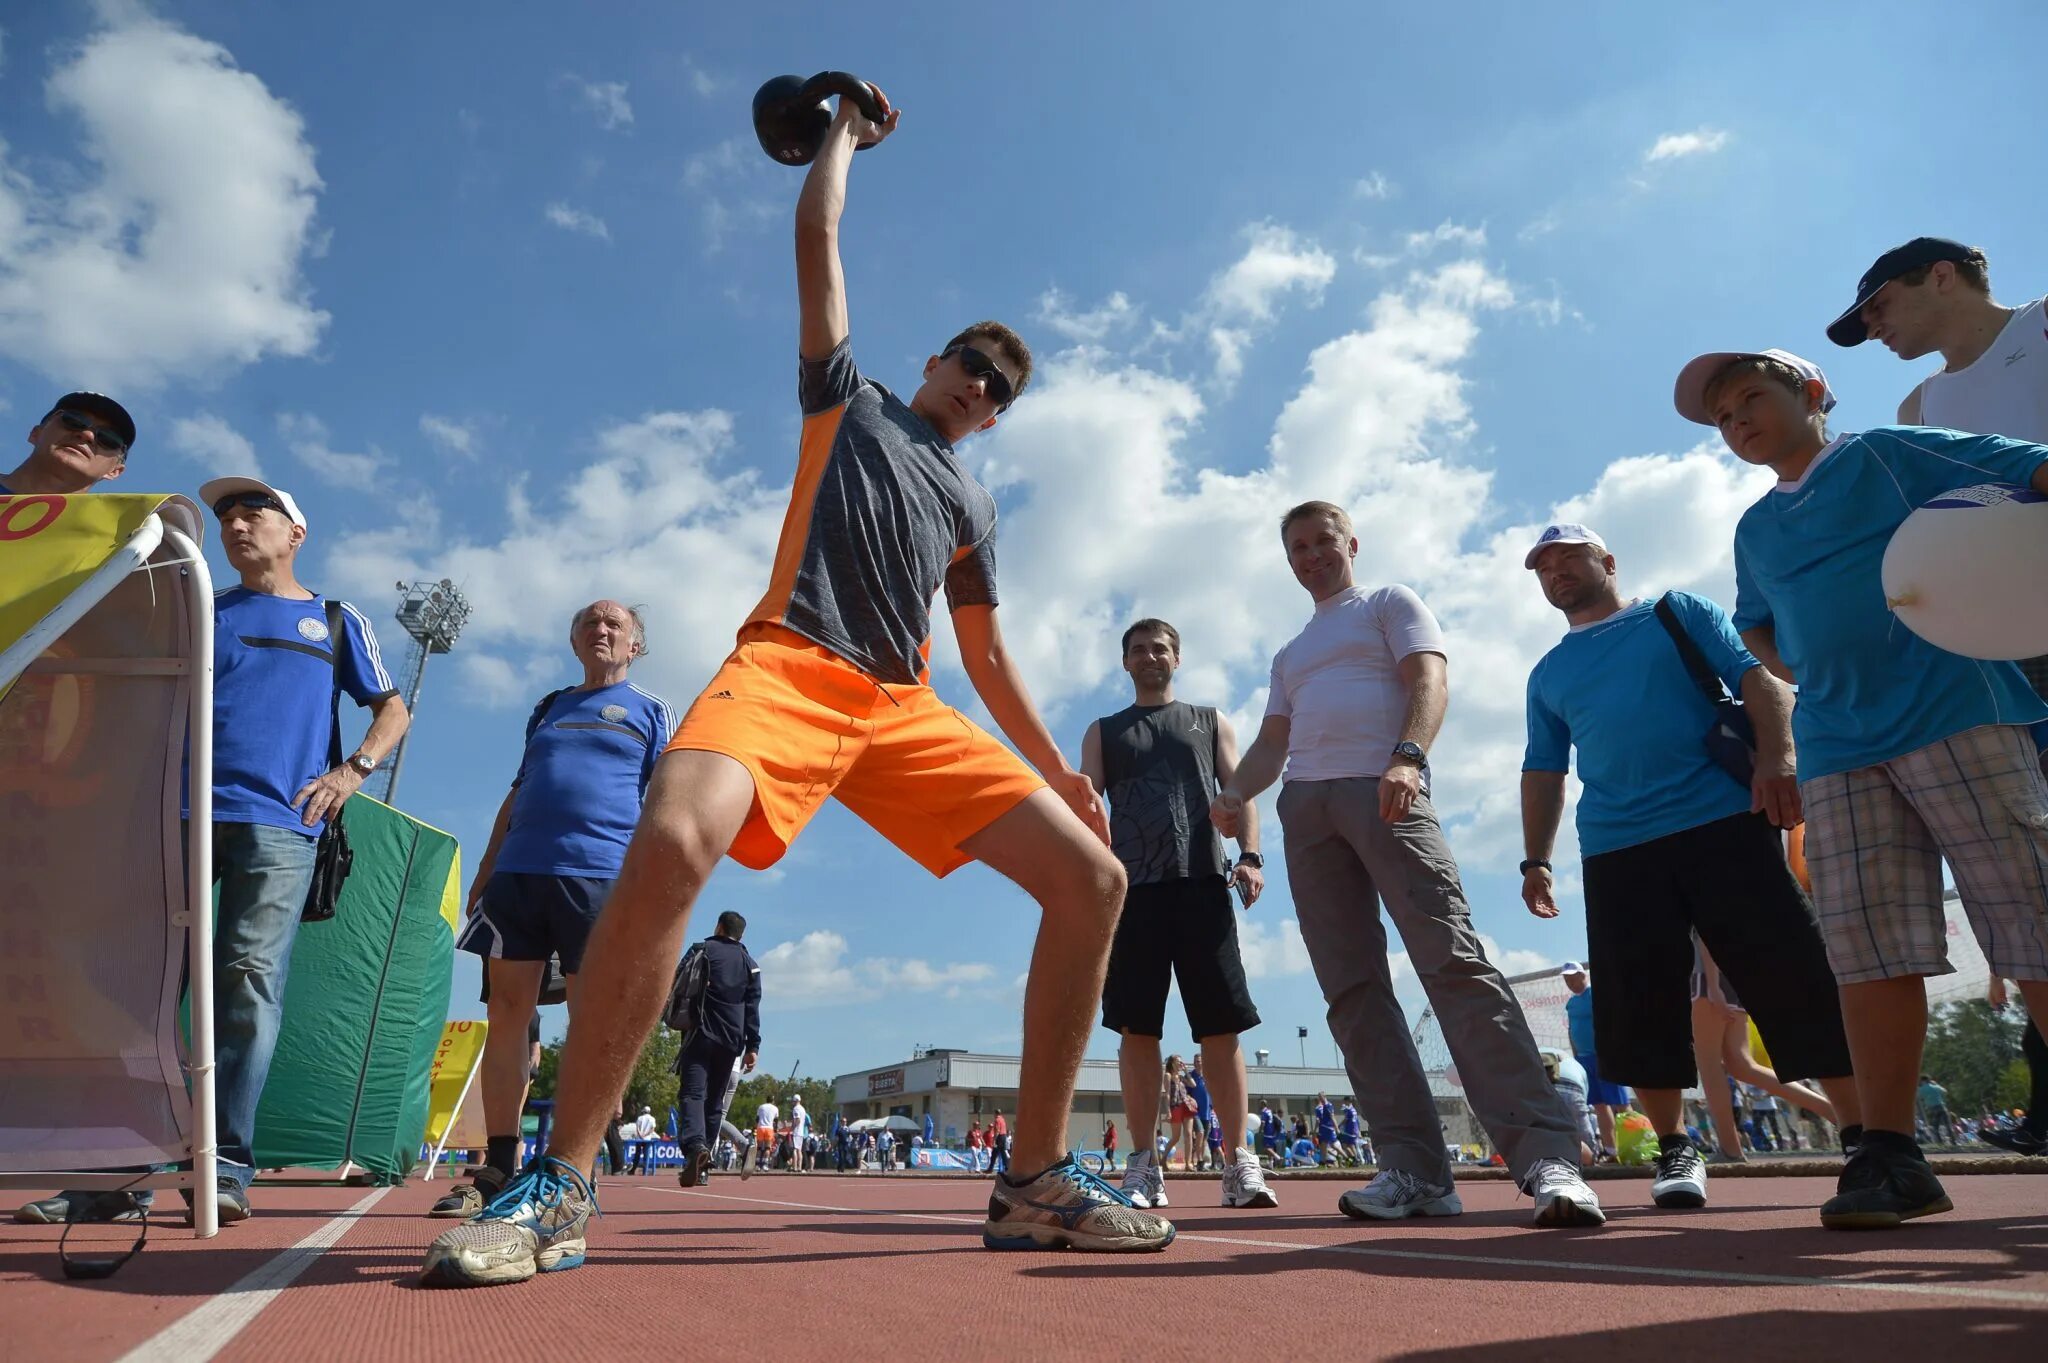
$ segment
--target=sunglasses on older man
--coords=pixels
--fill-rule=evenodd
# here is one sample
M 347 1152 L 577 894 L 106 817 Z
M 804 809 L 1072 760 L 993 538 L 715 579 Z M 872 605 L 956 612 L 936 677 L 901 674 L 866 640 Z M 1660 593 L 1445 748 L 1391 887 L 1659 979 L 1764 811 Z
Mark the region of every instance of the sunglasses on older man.
M 64 427 L 73 432 L 88 434 L 101 452 L 117 456 L 124 454 L 128 447 L 126 442 L 112 429 L 94 421 L 88 416 L 69 409 L 59 409 L 52 414 Z
M 261 492 L 245 491 L 224 496 L 213 502 L 213 510 L 217 518 L 225 519 L 229 511 L 238 508 L 275 511 L 289 519 L 290 514 L 279 500 Z
M 1015 395 L 1011 381 L 990 356 L 973 346 L 962 344 L 947 350 L 940 358 L 957 357 L 962 367 L 969 375 L 983 380 L 985 392 L 997 405 L 998 411 L 1005 410 L 1014 400 Z

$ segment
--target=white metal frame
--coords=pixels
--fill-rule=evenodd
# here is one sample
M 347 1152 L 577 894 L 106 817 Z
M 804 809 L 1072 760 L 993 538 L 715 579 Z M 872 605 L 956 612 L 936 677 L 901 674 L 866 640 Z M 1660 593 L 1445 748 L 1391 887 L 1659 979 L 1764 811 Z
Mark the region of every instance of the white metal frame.
M 202 526 L 192 507 L 180 499 L 165 502 L 111 558 L 0 656 L 0 677 L 28 670 L 59 670 L 31 663 L 131 573 L 178 566 L 184 590 L 190 651 L 186 697 L 189 753 L 187 847 L 183 910 L 172 915 L 172 925 L 186 929 L 190 1010 L 188 1059 L 192 1170 L 145 1174 L 52 1170 L 0 1173 L 0 1187 L 43 1188 L 56 1184 L 78 1190 L 188 1189 L 192 1199 L 195 1236 L 204 1239 L 218 1234 L 218 1166 L 213 1019 L 212 813 L 213 609 L 211 578 L 198 542 Z M 118 667 L 83 659 L 60 670 L 82 672 L 153 671 L 167 664 L 125 659 Z M 164 544 L 174 552 L 169 563 L 153 564 L 149 561 Z

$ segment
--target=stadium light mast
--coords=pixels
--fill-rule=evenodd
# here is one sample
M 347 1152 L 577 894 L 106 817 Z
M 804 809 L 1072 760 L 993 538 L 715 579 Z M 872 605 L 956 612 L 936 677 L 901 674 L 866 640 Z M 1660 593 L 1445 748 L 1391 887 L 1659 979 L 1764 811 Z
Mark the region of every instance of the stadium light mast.
M 388 805 L 394 802 L 404 757 L 416 724 L 419 698 L 428 661 L 434 653 L 450 653 L 472 610 L 464 595 L 448 578 L 437 581 L 397 582 L 396 587 L 402 598 L 395 616 L 412 641 L 403 688 L 408 712 L 415 719 L 388 760 L 379 770 L 385 777 L 382 793 L 376 797 Z

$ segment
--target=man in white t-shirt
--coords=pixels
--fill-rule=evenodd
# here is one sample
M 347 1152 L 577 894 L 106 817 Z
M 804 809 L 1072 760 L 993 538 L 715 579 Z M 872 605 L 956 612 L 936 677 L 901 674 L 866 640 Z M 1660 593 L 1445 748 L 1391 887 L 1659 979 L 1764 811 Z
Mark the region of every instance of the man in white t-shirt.
M 1550 1084 L 1521 1010 L 1474 933 L 1453 858 L 1429 799 L 1427 749 L 1441 726 L 1448 698 L 1444 643 L 1435 617 L 1408 587 L 1361 588 L 1352 577 L 1358 543 L 1346 511 L 1328 502 L 1307 502 L 1288 511 L 1280 526 L 1291 568 L 1316 605 L 1310 623 L 1275 656 L 1267 711 L 1258 736 L 1211 807 L 1212 821 L 1221 835 L 1235 836 L 1249 801 L 1286 772 L 1279 803 L 1288 875 L 1306 948 L 1329 1007 L 1329 1022 L 1374 1137 L 1380 1172 L 1370 1184 L 1339 1199 L 1345 1215 L 1381 1220 L 1462 1212 L 1431 1092 L 1393 986 L 1379 907 L 1384 901 L 1431 1003 L 1476 1114 L 1546 1226 L 1598 1225 L 1605 1216 L 1578 1172 L 1579 1125 Z
M 1900 425 L 1938 427 L 2048 444 L 2048 299 L 2038 298 L 2016 307 L 2001 306 L 1990 294 L 1987 259 L 1982 251 L 1948 239 L 1921 237 L 1885 253 L 1864 273 L 1852 306 L 1827 328 L 1831 341 L 1849 348 L 1875 337 L 1904 361 L 1939 352 L 1945 365 L 1914 388 L 1899 405 Z M 2037 692 L 2048 699 L 2048 656 L 2023 660 L 2020 666 Z

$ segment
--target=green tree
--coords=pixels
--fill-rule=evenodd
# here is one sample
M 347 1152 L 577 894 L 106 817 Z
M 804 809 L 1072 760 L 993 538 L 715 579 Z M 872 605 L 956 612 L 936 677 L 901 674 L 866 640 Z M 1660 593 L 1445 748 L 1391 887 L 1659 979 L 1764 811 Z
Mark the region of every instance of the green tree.
M 2027 1061 L 2023 1057 L 2010 1062 L 2000 1077 L 1992 1105 L 1994 1111 L 2009 1112 L 2016 1108 L 2025 1108 L 2031 1095 L 2031 1075 Z
M 637 1058 L 623 1098 L 623 1105 L 630 1115 L 637 1115 L 641 1106 L 653 1108 L 659 1122 L 665 1123 L 666 1110 L 675 1100 L 677 1089 L 675 1067 L 680 1048 L 679 1036 L 664 1025 L 658 1024 Z M 531 1089 L 530 1097 L 551 1099 L 556 1096 L 561 1056 L 561 1043 L 543 1045 L 540 1065 Z
M 2018 1055 L 2023 1022 L 2009 1010 L 1995 1009 L 1983 999 L 1948 1003 L 1937 1009 L 1931 1019 L 1921 1068 L 1948 1089 L 1950 1111 L 1957 1116 L 1972 1115 L 1997 1104 L 2002 1079 Z

